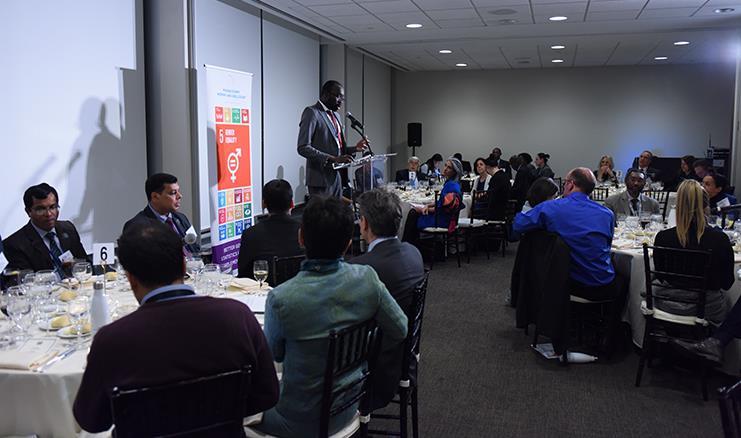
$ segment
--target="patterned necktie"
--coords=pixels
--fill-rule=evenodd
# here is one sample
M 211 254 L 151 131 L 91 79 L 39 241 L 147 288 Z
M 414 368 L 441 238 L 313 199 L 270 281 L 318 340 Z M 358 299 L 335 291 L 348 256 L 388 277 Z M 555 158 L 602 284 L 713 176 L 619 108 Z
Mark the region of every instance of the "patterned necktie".
M 639 215 L 639 202 L 637 198 L 633 198 L 635 199 L 631 199 L 631 203 L 634 216 L 635 215 Z
M 63 267 L 60 257 L 62 254 L 62 252 L 55 240 L 56 234 L 54 231 L 49 231 L 45 236 L 45 237 L 49 243 L 49 247 L 51 258 L 55 268 L 62 277 L 64 276 Z
M 333 111 L 329 110 L 327 111 L 337 134 L 337 141 L 340 152 L 341 153 L 342 144 L 341 129 L 338 122 L 335 117 Z

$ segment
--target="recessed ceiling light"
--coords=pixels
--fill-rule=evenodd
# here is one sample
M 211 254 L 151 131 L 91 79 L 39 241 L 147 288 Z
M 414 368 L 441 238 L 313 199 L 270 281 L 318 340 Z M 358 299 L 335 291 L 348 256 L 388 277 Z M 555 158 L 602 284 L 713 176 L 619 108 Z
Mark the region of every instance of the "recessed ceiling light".
M 442 54 L 451 54 L 452 52 L 452 50 L 447 49 L 446 49 L 439 50 L 439 53 Z
M 550 19 L 548 20 L 553 21 L 564 21 L 568 19 L 568 17 L 564 16 L 552 16 L 548 18 Z
M 565 61 L 562 59 L 554 59 L 550 62 L 555 63 L 562 63 Z
M 554 50 L 558 50 L 565 49 L 565 45 L 553 45 L 549 47 Z
M 422 24 L 416 23 L 409 23 L 411 24 L 407 24 L 406 27 L 411 29 L 415 29 L 423 27 Z
M 656 56 L 655 58 L 654 56 L 654 60 L 661 61 L 668 60 L 668 57 L 664 56 Z
M 467 64 L 465 63 L 458 63 L 457 62 L 456 67 L 467 67 Z
M 690 44 L 690 42 L 688 41 L 677 41 L 673 43 L 676 46 L 685 46 Z
M 719 8 L 714 10 L 715 13 L 728 13 L 733 12 L 736 10 L 733 8 L 728 7 L 724 8 Z

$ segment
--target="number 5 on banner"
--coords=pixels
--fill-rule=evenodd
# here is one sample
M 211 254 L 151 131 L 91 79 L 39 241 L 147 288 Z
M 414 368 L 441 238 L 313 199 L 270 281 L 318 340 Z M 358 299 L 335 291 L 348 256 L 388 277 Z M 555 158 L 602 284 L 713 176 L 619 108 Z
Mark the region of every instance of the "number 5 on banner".
M 115 260 L 114 251 L 114 243 L 95 243 L 93 246 L 93 264 L 96 265 L 110 264 Z

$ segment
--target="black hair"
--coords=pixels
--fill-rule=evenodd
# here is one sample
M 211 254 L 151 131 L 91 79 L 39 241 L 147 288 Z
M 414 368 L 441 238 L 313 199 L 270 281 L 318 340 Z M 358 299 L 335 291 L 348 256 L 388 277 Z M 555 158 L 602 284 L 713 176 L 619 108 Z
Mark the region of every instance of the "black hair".
M 178 182 L 177 178 L 173 175 L 165 173 L 157 173 L 152 175 L 146 180 L 145 185 L 145 190 L 148 200 L 151 200 L 151 194 L 155 192 L 160 193 L 164 190 L 166 184 L 173 184 Z
M 489 160 L 482 157 L 477 157 L 474 161 L 473 165 L 473 169 L 474 173 L 476 172 L 476 168 L 479 161 L 481 161 L 483 162 L 485 166 L 489 166 L 488 162 Z M 497 166 L 494 164 L 489 167 Z
M 631 174 L 636 173 L 640 174 L 645 181 L 646 177 L 646 176 L 644 172 L 637 168 L 631 168 L 626 171 L 625 179 L 624 177 L 624 182 L 627 184 Z
M 695 161 L 697 159 L 692 155 L 686 155 L 682 157 L 681 156 L 681 160 L 685 162 L 688 166 L 691 172 L 693 170 Z
M 302 215 L 302 232 L 307 258 L 312 259 L 335 259 L 342 256 L 351 238 L 354 225 L 354 219 L 351 209 L 339 199 L 332 197 L 313 196 L 309 201 Z
M 275 179 L 266 183 L 263 188 L 262 198 L 267 208 L 270 213 L 286 213 L 291 207 L 291 203 L 293 199 L 293 192 L 290 183 L 282 179 Z
M 360 214 L 368 223 L 373 234 L 379 237 L 389 237 L 397 235 L 401 221 L 402 215 L 401 201 L 396 194 L 383 190 L 377 189 L 373 189 L 362 194 L 358 199 L 358 203 Z
M 58 194 L 55 188 L 44 182 L 30 187 L 24 192 L 23 199 L 24 205 L 26 211 L 30 211 L 33 204 L 33 199 L 42 200 L 46 199 L 50 193 L 54 195 L 58 204 L 59 200 Z
M 518 154 L 518 157 L 521 161 L 523 165 L 525 165 L 530 163 L 533 161 L 531 155 L 528 153 L 525 152 Z
M 546 163 L 547 163 L 550 157 L 550 155 L 545 153 L 541 153 L 543 152 L 537 154 L 537 156 L 541 159 Z
M 434 165 L 434 162 L 439 161 L 443 161 L 443 158 L 441 154 L 437 153 L 434 154 L 434 155 L 425 162 L 428 166 L 430 166 Z
M 720 192 L 725 192 L 728 187 L 728 182 L 727 178 L 723 175 L 716 173 L 709 173 L 707 176 L 711 177 L 714 181 L 714 185 L 722 191 Z
M 559 186 L 550 178 L 542 177 L 535 180 L 528 190 L 527 195 L 527 200 L 531 207 L 533 207 L 549 199 L 559 192 Z
M 321 94 L 324 95 L 328 94 L 332 92 L 336 89 L 338 88 L 342 88 L 342 84 L 339 82 L 335 80 L 328 80 L 322 85 L 321 90 Z
M 462 161 L 462 154 L 460 153 L 457 153 L 453 154 L 453 157 L 459 159 L 457 160 Z
M 491 156 L 490 156 L 484 160 L 486 166 L 491 167 L 498 167 L 498 160 L 494 158 Z
M 714 168 L 710 160 L 706 159 L 697 159 L 699 160 L 695 160 L 692 166 L 694 168 L 700 167 L 704 169 L 708 172 L 713 172 Z
M 573 181 L 574 185 L 579 188 L 581 192 L 587 195 L 590 195 L 594 189 L 596 184 L 596 180 L 593 173 L 587 169 L 577 168 L 572 170 L 569 174 L 569 178 Z
M 158 287 L 172 284 L 178 279 L 182 279 L 185 272 L 183 249 L 183 241 L 177 233 L 160 221 L 151 220 L 135 223 L 127 227 L 118 240 L 118 256 L 123 268 L 145 286 L 150 287 Z

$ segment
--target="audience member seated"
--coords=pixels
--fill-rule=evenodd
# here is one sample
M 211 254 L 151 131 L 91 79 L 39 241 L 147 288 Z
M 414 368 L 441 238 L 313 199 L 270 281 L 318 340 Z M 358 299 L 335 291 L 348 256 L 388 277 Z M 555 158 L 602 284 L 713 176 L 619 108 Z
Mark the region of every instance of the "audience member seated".
M 81 427 L 88 432 L 103 432 L 112 426 L 110 395 L 113 387 L 134 388 L 175 382 L 242 368 L 246 365 L 252 365 L 252 380 L 245 417 L 273 407 L 278 399 L 278 382 L 271 352 L 257 320 L 248 307 L 235 300 L 196 295 L 192 288 L 183 284 L 185 269 L 182 240 L 168 226 L 155 221 L 135 222 L 127 227 L 118 241 L 119 260 L 125 269 L 133 293 L 140 305 L 136 311 L 99 329 L 95 335 L 87 357 L 87 363 L 73 408 L 75 418 Z
M 710 269 L 706 296 L 705 319 L 717 324 L 725 318 L 727 311 L 726 301 L 721 289 L 727 290 L 734 284 L 734 255 L 731 243 L 727 235 L 720 229 L 708 226 L 705 219 L 705 212 L 708 206 L 708 196 L 699 183 L 693 180 L 686 180 L 680 186 L 677 193 L 676 227 L 659 232 L 655 238 L 654 245 L 660 247 L 707 250 L 711 252 Z M 666 295 L 693 294 L 687 291 L 657 288 L 654 292 L 654 306 L 662 310 L 681 315 L 696 315 L 695 305 L 661 300 L 660 297 Z M 702 275 L 704 266 L 697 266 L 698 272 L 681 272 L 680 274 Z M 656 270 L 668 270 L 660 264 L 661 258 L 655 258 Z M 699 285 L 674 284 L 678 286 L 691 286 L 698 287 Z M 679 280 L 668 280 L 670 286 Z M 688 295 L 687 299 L 695 298 Z
M 539 178 L 533 183 L 528 191 L 527 200 L 522 210 L 524 212 L 533 208 L 542 202 L 555 199 L 558 196 L 559 188 L 553 179 L 544 177 Z
M 543 177 L 548 178 L 554 178 L 555 174 L 552 170 L 547 164 L 551 155 L 541 152 L 536 155 L 535 161 L 535 165 L 536 169 L 534 175 L 534 179 Z
M 486 160 L 480 157 L 475 160 L 474 165 L 475 172 L 477 177 L 474 178 L 472 186 L 472 191 L 487 191 L 490 185 L 491 175 L 487 171 Z
M 355 193 L 357 194 L 362 193 L 376 187 L 379 187 L 385 184 L 383 172 L 378 168 L 374 166 L 372 162 L 368 161 L 362 166 L 356 169 L 354 175 Z
M 705 176 L 715 173 L 713 166 L 710 160 L 704 159 L 699 159 L 694 161 L 693 166 L 694 172 L 700 182 L 703 180 Z
M 148 200 L 148 205 L 134 217 L 125 223 L 124 229 L 135 223 L 155 220 L 167 224 L 180 238 L 185 240 L 187 234 L 194 243 L 184 245 L 184 251 L 187 255 L 200 253 L 200 247 L 195 241 L 197 234 L 185 214 L 178 212 L 182 196 L 177 178 L 173 175 L 162 173 L 158 173 L 150 176 L 145 183 L 145 190 Z
M 416 179 L 418 181 L 422 181 L 427 179 L 426 175 L 420 171 L 420 162 L 419 157 L 413 156 L 408 159 L 407 169 L 397 170 L 395 181 L 398 183 L 410 182 Z
M 470 174 L 473 170 L 470 161 L 464 161 L 461 153 L 456 153 L 452 156 L 460 161 L 461 161 L 464 176 Z
M 604 205 L 614 212 L 615 218 L 619 215 L 632 216 L 639 216 L 643 213 L 656 214 L 661 214 L 659 202 L 641 193 L 646 183 L 645 175 L 639 169 L 631 169 L 627 171 L 625 179 L 626 189 L 624 192 L 612 195 L 605 199 Z
M 517 171 L 512 188 L 511 196 L 519 201 L 520 208 L 526 200 L 528 190 L 535 179 L 536 169 L 532 163 L 532 157 L 527 153 L 522 153 L 518 154 L 517 166 L 513 168 Z
M 422 173 L 428 178 L 436 178 L 441 175 L 440 170 L 440 166 L 443 161 L 442 156 L 438 153 L 436 153 L 430 158 L 421 166 L 420 171 Z
M 608 339 L 612 339 L 617 330 L 626 294 L 623 285 L 623 281 L 616 276 L 611 259 L 611 250 L 614 216 L 610 210 L 589 198 L 597 182 L 592 171 L 586 168 L 575 168 L 565 177 L 563 198 L 539 204 L 529 211 L 517 214 L 514 221 L 513 231 L 521 233 L 536 229 L 543 229 L 558 234 L 569 247 L 571 252 L 571 260 L 569 273 L 571 294 L 589 300 L 600 300 L 615 299 L 610 312 Z
M 347 264 L 341 258 L 350 245 L 354 223 L 352 211 L 337 198 L 312 197 L 303 213 L 299 238 L 306 250 L 308 260 L 304 261 L 298 275 L 270 291 L 266 302 L 265 333 L 276 361 L 283 363 L 280 400 L 274 408 L 265 412 L 262 422 L 254 427 L 265 433 L 281 437 L 316 437 L 318 430 L 321 399 L 327 351 L 327 338 L 331 330 L 339 330 L 374 318 L 383 333 L 383 350 L 391 349 L 403 342 L 407 332 L 407 317 L 371 267 Z M 351 407 L 331 419 L 329 429 L 331 435 L 347 424 L 356 413 L 356 407 Z M 344 385 L 349 379 L 345 378 L 335 382 L 336 388 Z M 351 377 L 355 377 L 362 371 L 358 369 Z M 344 399 L 355 394 L 345 394 Z
M 403 240 L 416 246 L 419 239 L 419 231 L 426 228 L 433 227 L 447 228 L 452 232 L 457 225 L 458 216 L 463 203 L 460 182 L 460 177 L 462 173 L 462 166 L 459 160 L 451 157 L 445 163 L 443 171 L 445 182 L 436 202 L 424 206 L 412 208 L 409 213 L 405 224 Z
M 633 168 L 636 168 L 642 172 L 645 176 L 645 182 L 650 185 L 652 183 L 660 181 L 660 171 L 650 166 L 653 159 L 653 155 L 651 151 L 645 149 L 633 163 Z
M 726 207 L 737 203 L 736 197 L 731 194 L 727 193 L 728 186 L 728 182 L 725 176 L 716 173 L 705 175 L 702 181 L 702 185 L 709 196 L 709 206 L 712 211 L 714 215 L 717 207 Z M 728 213 L 727 217 L 733 220 L 737 217 L 737 212 L 732 211 Z
M 285 257 L 299 255 L 304 253 L 298 242 L 298 231 L 301 224 L 290 217 L 290 211 L 294 207 L 292 187 L 289 182 L 281 179 L 274 179 L 264 185 L 262 193 L 262 206 L 268 210 L 268 216 L 260 221 L 255 225 L 246 229 L 241 236 L 238 264 L 238 273 L 239 277 L 253 278 L 253 264 L 255 260 L 266 260 L 270 263 L 274 257 Z
M 80 241 L 80 237 L 75 227 L 71 222 L 58 220 L 60 207 L 57 191 L 45 182 L 31 187 L 24 192 L 23 199 L 26 213 L 29 217 L 29 222 L 20 229 L 5 239 L 3 243 L 6 258 L 8 262 L 8 267 L 16 269 L 29 269 L 34 271 L 47 270 L 54 270 L 60 278 L 71 276 L 71 264 L 74 259 L 83 259 L 87 258 L 86 252 Z
M 358 201 L 360 216 L 359 223 L 361 236 L 369 245 L 366 253 L 352 258 L 348 263 L 366 265 L 373 268 L 381 281 L 386 287 L 409 319 L 413 319 L 412 310 L 413 293 L 416 286 L 422 281 L 424 274 L 423 259 L 418 249 L 409 243 L 399 241 L 397 236 L 402 216 L 401 202 L 396 194 L 381 190 L 375 189 L 363 194 Z M 396 393 L 400 377 L 403 348 L 403 343 L 393 350 L 381 352 L 377 363 L 372 366 L 371 378 L 372 398 L 371 409 L 378 409 L 388 404 Z
M 694 164 L 696 160 L 694 156 L 690 155 L 686 155 L 681 158 L 679 176 L 678 174 L 678 179 L 680 183 L 685 180 L 689 179 L 697 181 L 702 181 L 695 172 L 694 169 Z
M 490 157 L 485 161 L 487 173 L 492 176 L 488 186 L 489 207 L 489 211 L 487 219 L 501 221 L 505 220 L 506 215 L 507 203 L 510 199 L 511 185 L 510 179 L 505 170 L 497 166 L 498 161 Z M 504 162 L 502 159 L 498 162 Z
M 598 183 L 604 183 L 608 182 L 612 184 L 617 185 L 618 183 L 618 179 L 614 172 L 614 163 L 613 158 L 609 155 L 605 155 L 601 157 L 599 164 L 598 169 L 594 170 L 594 174 L 596 178 Z
M 488 158 L 492 159 L 496 162 L 496 166 L 504 171 L 508 179 L 512 180 L 512 172 L 510 164 L 511 163 L 506 160 L 501 159 L 502 155 L 502 150 L 498 147 L 494 147 L 491 153 Z

